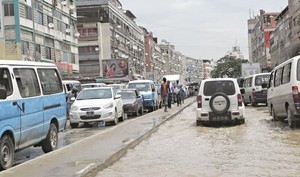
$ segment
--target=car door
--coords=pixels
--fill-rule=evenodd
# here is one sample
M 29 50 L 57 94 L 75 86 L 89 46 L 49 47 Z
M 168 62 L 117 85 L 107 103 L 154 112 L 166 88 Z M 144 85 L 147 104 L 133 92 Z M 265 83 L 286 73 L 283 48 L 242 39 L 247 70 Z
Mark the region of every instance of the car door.
M 116 106 L 118 113 L 119 117 L 122 113 L 123 111 L 123 103 L 121 97 L 120 98 L 116 98 L 117 93 L 112 87 L 111 89 L 113 96 L 113 97 L 116 102 Z
M 43 101 L 41 97 L 41 92 L 39 84 L 36 73 L 34 68 L 14 68 L 13 70 L 15 78 L 17 82 L 19 92 L 21 97 L 20 101 L 17 106 L 21 111 L 21 137 L 19 142 L 19 147 L 21 148 L 29 146 L 38 142 L 42 140 L 44 129 Z
M 143 98 L 142 97 L 136 89 L 135 92 L 135 93 L 137 101 L 139 107 L 142 107 L 143 105 Z

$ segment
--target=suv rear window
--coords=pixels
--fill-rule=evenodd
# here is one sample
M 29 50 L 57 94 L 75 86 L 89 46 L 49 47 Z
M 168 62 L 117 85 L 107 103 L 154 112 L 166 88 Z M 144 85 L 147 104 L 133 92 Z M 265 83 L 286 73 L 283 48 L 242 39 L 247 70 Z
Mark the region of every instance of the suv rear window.
M 226 94 L 227 95 L 234 95 L 236 91 L 235 90 L 235 86 L 233 81 L 206 81 L 204 87 L 204 95 L 207 96 L 211 96 L 218 92 L 221 92 Z

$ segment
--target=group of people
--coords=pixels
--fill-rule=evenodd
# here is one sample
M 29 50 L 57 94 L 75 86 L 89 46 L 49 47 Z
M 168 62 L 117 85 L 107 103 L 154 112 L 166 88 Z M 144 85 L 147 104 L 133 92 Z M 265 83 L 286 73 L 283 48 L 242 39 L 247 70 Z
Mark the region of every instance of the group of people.
M 180 85 L 178 79 L 174 85 L 171 84 L 170 81 L 167 81 L 166 78 L 163 78 L 163 82 L 161 85 L 161 89 L 160 91 L 164 106 L 164 111 L 167 112 L 168 107 L 170 110 L 172 103 L 172 102 L 177 103 L 177 107 L 178 106 L 184 103 L 185 93 L 185 92 L 182 85 L 181 84 Z

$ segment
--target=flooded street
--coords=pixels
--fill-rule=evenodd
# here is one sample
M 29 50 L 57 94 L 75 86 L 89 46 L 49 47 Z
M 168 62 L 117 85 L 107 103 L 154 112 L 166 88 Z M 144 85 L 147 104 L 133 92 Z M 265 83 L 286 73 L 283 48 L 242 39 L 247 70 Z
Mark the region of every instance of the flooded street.
M 196 102 L 173 119 L 162 125 L 156 133 L 135 148 L 131 150 L 118 162 L 104 170 L 98 173 L 98 177 L 110 176 L 119 177 L 128 176 L 133 177 L 158 176 L 171 177 L 178 176 L 182 177 L 207 176 L 285 176 L 299 176 L 300 172 L 300 128 L 293 130 L 288 129 L 286 122 L 273 122 L 265 106 L 251 108 L 251 106 L 246 106 L 246 124 L 237 126 L 233 125 L 220 126 L 216 125 L 205 127 L 195 127 L 195 114 Z

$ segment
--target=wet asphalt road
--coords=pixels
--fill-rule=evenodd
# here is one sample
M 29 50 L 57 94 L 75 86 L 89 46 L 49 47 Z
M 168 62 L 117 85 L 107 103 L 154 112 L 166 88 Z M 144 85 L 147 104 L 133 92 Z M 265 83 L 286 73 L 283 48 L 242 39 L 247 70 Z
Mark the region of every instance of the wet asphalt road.
M 207 176 L 209 177 L 222 176 L 230 177 L 235 176 L 273 176 L 292 177 L 300 176 L 300 127 L 293 130 L 289 129 L 286 122 L 273 122 L 271 117 L 268 112 L 267 107 L 261 106 L 252 108 L 251 106 L 246 107 L 246 124 L 242 125 L 213 125 L 206 127 L 196 127 L 195 122 L 195 118 L 196 102 L 173 119 L 162 125 L 156 133 L 136 147 L 128 152 L 122 159 L 106 169 L 98 173 L 97 177 L 141 177 L 139 176 L 148 177 L 190 177 Z

